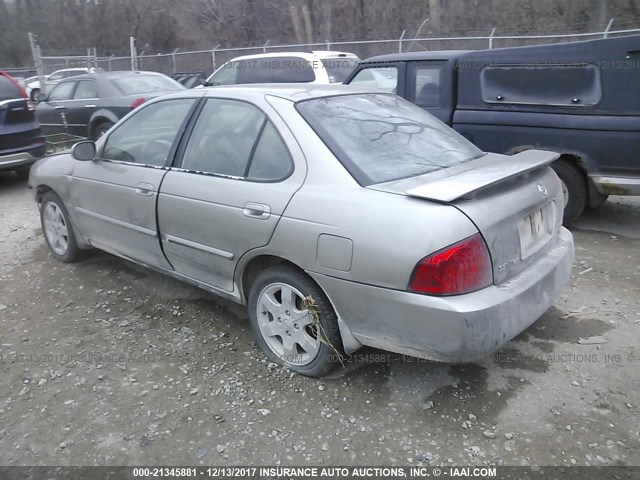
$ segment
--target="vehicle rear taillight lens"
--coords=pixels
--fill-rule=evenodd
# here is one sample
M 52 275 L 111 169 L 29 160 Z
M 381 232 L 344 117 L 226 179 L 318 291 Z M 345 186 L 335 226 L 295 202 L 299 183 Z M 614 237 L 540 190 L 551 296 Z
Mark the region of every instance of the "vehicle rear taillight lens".
M 493 274 L 490 256 L 486 245 L 482 236 L 478 233 L 422 259 L 415 268 L 408 289 L 413 292 L 437 296 L 457 295 L 476 291 L 491 285 Z
M 147 100 L 144 98 L 138 98 L 132 103 L 131 108 L 133 110 L 135 109 L 144 103 Z

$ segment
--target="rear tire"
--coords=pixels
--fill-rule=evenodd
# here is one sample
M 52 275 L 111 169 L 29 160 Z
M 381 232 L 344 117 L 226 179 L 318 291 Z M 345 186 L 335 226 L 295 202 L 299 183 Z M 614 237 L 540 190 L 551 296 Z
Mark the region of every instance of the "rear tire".
M 106 133 L 114 124 L 111 122 L 102 122 L 96 126 L 93 132 L 92 138 L 95 142 L 96 141 Z
M 81 259 L 83 252 L 78 246 L 76 241 L 74 232 L 67 209 L 58 195 L 49 190 L 43 197 L 40 206 L 41 224 L 45 239 L 52 255 L 55 259 L 65 263 L 71 263 Z
M 569 198 L 565 200 L 566 204 L 564 210 L 563 224 L 568 225 L 577 219 L 583 212 L 587 204 L 588 197 L 586 180 L 581 170 L 571 162 L 564 159 L 560 159 L 552 164 L 552 167 L 560 179 L 563 183 Z
M 30 97 L 33 102 L 38 102 L 37 98 L 40 92 L 40 89 L 38 88 L 33 88 L 30 93 Z
M 256 337 L 257 344 L 269 359 L 299 374 L 312 377 L 321 377 L 328 374 L 336 367 L 344 353 L 336 315 L 328 299 L 320 287 L 305 273 L 293 267 L 287 266 L 274 266 L 260 273 L 251 284 L 248 301 L 250 323 Z M 313 303 L 309 304 L 309 297 Z

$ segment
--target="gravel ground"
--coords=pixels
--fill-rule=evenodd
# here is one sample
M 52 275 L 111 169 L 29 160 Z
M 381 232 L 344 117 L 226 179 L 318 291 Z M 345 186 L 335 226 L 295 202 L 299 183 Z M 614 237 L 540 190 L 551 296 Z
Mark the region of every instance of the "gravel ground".
M 408 358 L 363 348 L 330 378 L 319 381 L 299 376 L 267 362 L 255 346 L 244 309 L 202 291 L 99 252 L 79 264 L 62 265 L 49 257 L 40 229 L 36 208 L 24 184 L 9 174 L 0 174 L 0 433 L 0 465 L 174 465 L 212 464 L 353 465 L 460 464 L 528 465 L 640 465 L 640 308 L 640 201 L 613 197 L 601 210 L 588 213 L 575 230 L 576 260 L 572 280 L 554 306 L 535 324 L 498 353 L 480 363 L 452 366 Z M 595 337 L 596 344 L 579 344 L 579 338 Z

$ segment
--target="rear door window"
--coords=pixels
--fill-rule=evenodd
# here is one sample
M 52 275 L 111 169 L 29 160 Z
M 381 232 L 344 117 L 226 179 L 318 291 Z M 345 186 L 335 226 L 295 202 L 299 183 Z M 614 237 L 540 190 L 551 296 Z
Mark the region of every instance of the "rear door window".
M 191 171 L 238 177 L 244 177 L 251 154 L 266 117 L 261 111 L 252 105 L 241 101 L 220 99 L 208 99 L 200 114 L 187 144 L 182 161 L 181 167 Z
M 283 140 L 280 136 L 276 128 L 271 122 L 267 121 L 263 129 L 252 158 L 251 158 L 247 176 L 249 179 L 261 181 L 276 181 L 287 177 L 292 170 L 293 166 L 293 162 L 286 146 Z
M 182 159 L 181 168 L 195 172 L 250 179 L 256 181 L 278 181 L 288 176 L 293 167 L 293 162 L 286 146 L 275 127 L 267 118 L 263 112 L 253 105 L 242 101 L 221 99 L 209 99 L 202 110 L 195 125 Z
M 62 82 L 55 86 L 49 95 L 48 100 L 51 101 L 63 101 L 71 99 L 74 91 L 75 86 L 77 82 L 71 81 L 66 82 Z
M 19 89 L 10 79 L 0 75 L 0 101 L 12 99 L 17 99 L 22 98 L 22 94 Z
M 120 78 L 116 78 L 112 80 L 119 91 L 124 95 L 132 95 L 159 92 L 184 90 L 185 88 L 174 80 L 162 75 L 132 75 Z
M 96 90 L 95 81 L 83 80 L 78 82 L 78 85 L 75 91 L 73 99 L 93 99 L 98 97 Z

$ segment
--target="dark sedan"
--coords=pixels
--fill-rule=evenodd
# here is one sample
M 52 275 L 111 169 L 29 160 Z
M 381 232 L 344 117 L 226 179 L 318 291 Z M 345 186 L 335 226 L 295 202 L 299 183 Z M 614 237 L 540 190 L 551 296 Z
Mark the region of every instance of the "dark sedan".
M 183 86 L 163 74 L 152 72 L 110 72 L 80 75 L 61 82 L 53 88 L 46 98 L 42 98 L 36 109 L 36 114 L 45 135 L 64 132 L 93 139 L 97 139 L 129 112 L 149 99 L 172 92 L 184 90 Z

